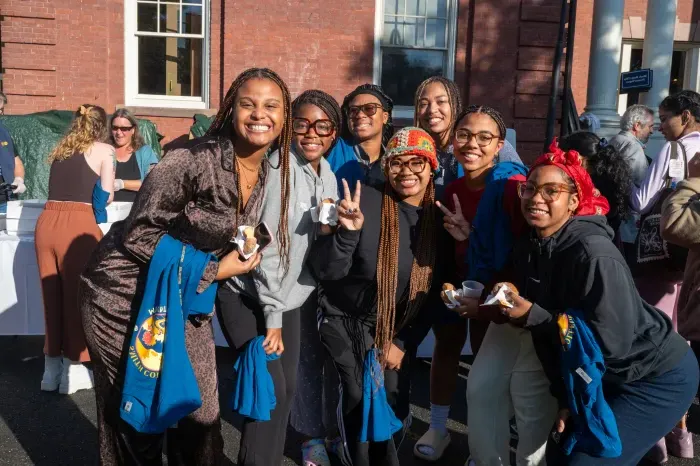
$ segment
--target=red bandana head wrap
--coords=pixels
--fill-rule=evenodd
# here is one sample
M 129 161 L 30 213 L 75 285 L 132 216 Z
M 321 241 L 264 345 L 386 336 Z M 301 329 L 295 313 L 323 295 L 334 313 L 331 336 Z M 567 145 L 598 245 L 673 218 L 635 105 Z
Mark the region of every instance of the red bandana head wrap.
M 549 148 L 549 152 L 539 157 L 534 163 L 531 168 L 531 172 L 539 166 L 548 165 L 556 166 L 565 172 L 574 183 L 576 187 L 579 200 L 579 206 L 574 214 L 578 216 L 595 215 L 606 215 L 610 209 L 608 201 L 595 187 L 589 174 L 582 163 L 582 159 L 578 152 L 572 150 L 565 152 L 559 147 L 556 137 Z

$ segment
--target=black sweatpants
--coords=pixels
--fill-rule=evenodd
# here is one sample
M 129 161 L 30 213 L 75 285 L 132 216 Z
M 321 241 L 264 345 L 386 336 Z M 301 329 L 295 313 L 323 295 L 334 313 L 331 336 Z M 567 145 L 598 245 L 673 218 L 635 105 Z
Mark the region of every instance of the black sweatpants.
M 270 421 L 256 421 L 248 418 L 244 420 L 237 463 L 242 466 L 267 466 L 278 465 L 282 463 L 288 421 L 296 387 L 300 347 L 300 316 L 299 309 L 283 312 L 282 336 L 285 350 L 279 359 L 268 362 L 268 369 L 274 384 L 276 400 L 276 408 L 272 411 Z M 221 325 L 222 331 L 230 347 L 238 352 L 253 338 L 266 334 L 265 319 L 259 303 L 255 300 L 233 291 L 225 285 L 221 285 L 218 290 L 216 304 L 217 317 Z
M 358 440 L 362 425 L 363 372 L 365 355 L 374 343 L 369 327 L 353 317 L 339 317 L 329 316 L 324 318 L 319 330 L 322 342 L 331 355 L 341 380 L 342 391 L 341 404 L 342 408 L 338 418 L 340 428 L 348 448 L 348 453 L 354 466 L 399 466 L 397 451 L 404 436 L 410 411 L 410 367 L 415 357 L 415 349 L 406 352 L 400 371 L 384 370 L 385 388 L 388 402 L 398 419 L 404 422 L 404 428 L 395 434 L 392 440 L 381 442 L 365 442 L 361 444 Z

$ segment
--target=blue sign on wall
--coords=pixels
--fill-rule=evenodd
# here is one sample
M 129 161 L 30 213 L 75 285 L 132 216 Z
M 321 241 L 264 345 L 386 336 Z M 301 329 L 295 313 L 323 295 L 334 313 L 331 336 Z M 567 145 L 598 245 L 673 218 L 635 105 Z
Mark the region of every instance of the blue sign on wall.
M 653 79 L 653 71 L 650 69 L 642 69 L 629 72 L 624 72 L 621 74 L 620 87 L 620 94 L 624 94 L 633 91 L 647 91 L 652 87 Z

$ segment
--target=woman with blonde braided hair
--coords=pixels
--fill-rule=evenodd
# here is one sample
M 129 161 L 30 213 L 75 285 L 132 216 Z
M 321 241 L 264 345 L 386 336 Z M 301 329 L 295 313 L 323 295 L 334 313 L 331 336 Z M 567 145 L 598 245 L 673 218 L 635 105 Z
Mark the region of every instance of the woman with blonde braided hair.
M 100 107 L 84 103 L 75 113 L 70 129 L 49 156 L 50 170 L 48 199 L 44 209 L 37 222 L 35 233 L 35 244 L 43 297 L 45 316 L 45 369 L 41 383 L 41 390 L 70 394 L 82 389 L 90 389 L 93 385 L 91 374 L 82 363 L 90 361 L 83 331 L 78 303 L 78 278 L 93 251 L 102 237 L 92 206 L 93 191 L 98 183 L 106 192 L 105 196 L 112 197 L 114 149 L 104 142 L 107 136 L 107 119 L 105 111 Z
M 267 69 L 249 69 L 234 80 L 207 135 L 189 142 L 186 146 L 169 151 L 143 181 L 127 220 L 115 224 L 97 248 L 80 280 L 80 301 L 84 327 L 95 374 L 100 465 L 160 464 L 166 432 L 144 432 L 125 420 L 125 413 L 133 409 L 131 404 L 120 403 L 128 365 L 144 368 L 142 353 L 129 351 L 131 336 L 140 307 L 147 274 L 162 240 L 175 241 L 208 255 L 196 291 L 209 297 L 219 281 L 246 274 L 258 266 L 262 256 L 258 251 L 245 260 L 232 241 L 239 225 L 257 225 L 268 166 L 267 155 L 273 147 L 279 147 L 280 192 L 283 207 L 280 211 L 278 240 L 282 268 L 286 267 L 288 257 L 287 222 L 291 104 L 287 87 L 277 74 Z M 221 431 L 214 337 L 210 314 L 189 314 L 184 327 L 184 351 L 195 377 L 201 406 L 178 420 L 176 428 L 167 429 L 168 463 L 184 465 L 218 465 L 225 461 Z M 282 351 L 281 329 L 267 329 L 265 349 L 268 353 Z M 253 329 L 247 340 L 257 335 L 255 321 L 264 319 L 249 312 L 242 320 L 241 331 Z M 258 463 L 242 449 L 238 464 L 273 464 L 266 462 Z M 153 336 L 149 335 L 140 345 L 153 345 Z M 162 366 L 155 376 L 168 372 Z
M 338 207 L 340 225 L 334 235 L 319 238 L 312 248 L 309 261 L 324 290 L 320 303 L 325 316 L 320 328 L 321 337 L 339 372 L 342 385 L 342 417 L 338 420 L 351 461 L 356 465 L 398 465 L 397 451 L 408 423 L 410 382 L 409 373 L 416 349 L 430 327 L 430 316 L 423 309 L 440 301 L 439 291 L 444 279 L 449 277 L 451 243 L 440 226 L 439 212 L 434 205 L 433 173 L 438 167 L 434 142 L 426 132 L 418 128 L 404 128 L 395 134 L 389 142 L 381 163 L 387 180 L 383 188 L 357 185 L 352 196 L 347 181 L 343 180 L 344 195 Z M 387 399 L 394 414 L 404 424 L 387 439 L 363 438 L 363 375 L 367 368 L 363 360 L 373 348 L 385 372 L 374 375 L 383 379 Z

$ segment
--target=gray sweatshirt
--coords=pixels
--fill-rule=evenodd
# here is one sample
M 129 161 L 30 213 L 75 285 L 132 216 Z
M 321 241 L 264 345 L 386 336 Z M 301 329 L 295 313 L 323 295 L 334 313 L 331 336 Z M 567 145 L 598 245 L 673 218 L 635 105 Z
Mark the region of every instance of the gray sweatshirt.
M 319 230 L 319 225 L 312 221 L 310 209 L 319 205 L 323 199 L 331 198 L 336 201 L 338 192 L 336 178 L 325 158 L 320 161 L 320 177 L 308 162 L 292 149 L 290 153 L 290 188 L 288 220 L 289 242 L 289 270 L 285 277 L 280 261 L 279 247 L 278 239 L 264 250 L 260 266 L 252 273 L 230 279 L 227 284 L 234 290 L 259 299 L 265 316 L 266 328 L 282 328 L 282 312 L 299 308 L 316 288 L 317 284 L 306 265 L 306 261 L 309 249 Z M 273 235 L 277 234 L 281 204 L 280 190 L 281 170 L 277 169 L 279 162 L 279 153 L 275 152 L 269 158 L 270 164 L 261 211 L 261 220 L 266 223 Z

